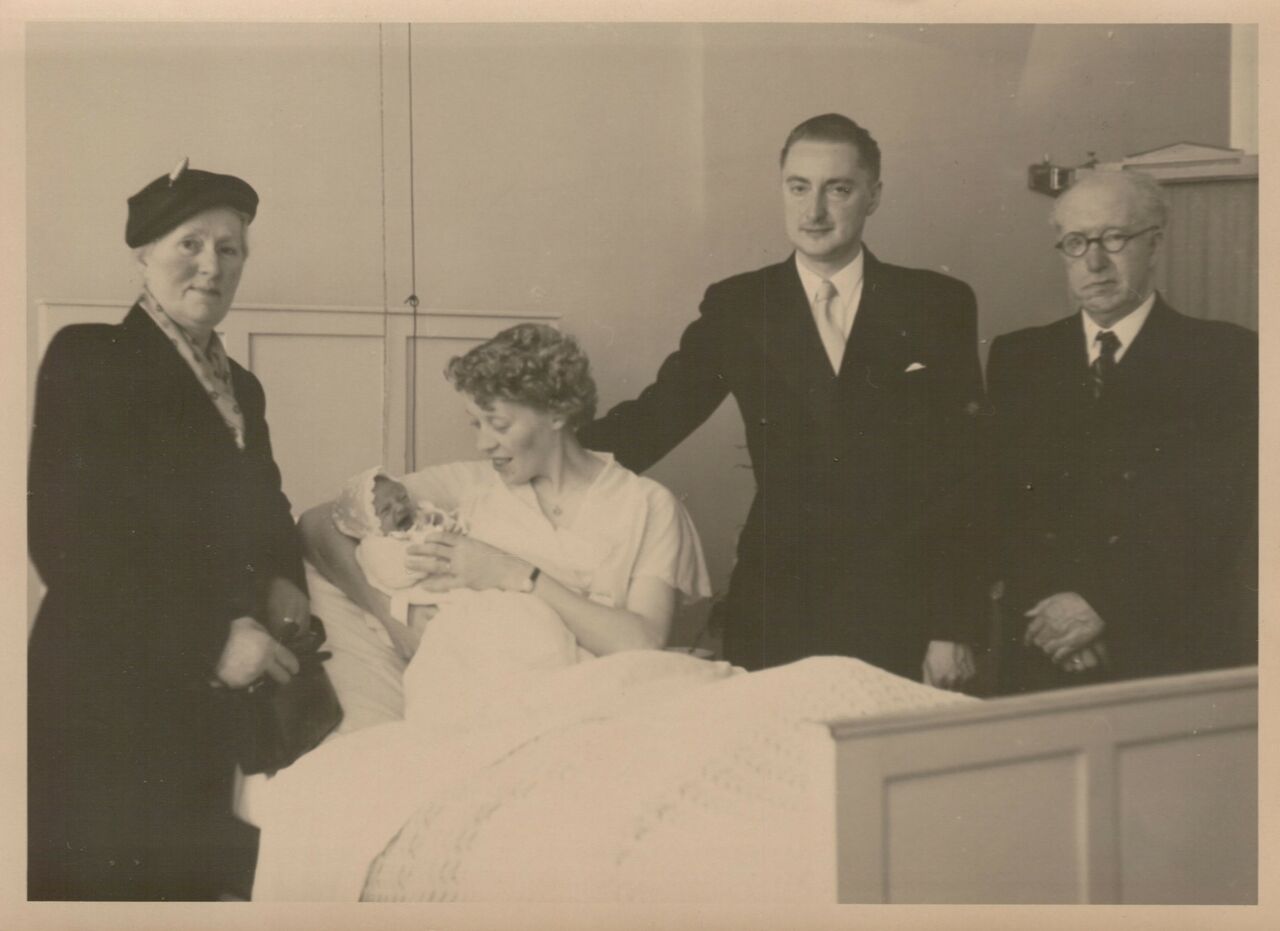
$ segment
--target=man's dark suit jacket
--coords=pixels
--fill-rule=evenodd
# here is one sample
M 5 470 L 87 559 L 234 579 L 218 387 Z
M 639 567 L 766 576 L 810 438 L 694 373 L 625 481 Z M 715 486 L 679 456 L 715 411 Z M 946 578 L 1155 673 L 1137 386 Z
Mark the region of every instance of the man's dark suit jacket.
M 988 361 L 988 389 L 994 412 L 991 456 L 993 537 L 997 544 L 994 574 L 1005 581 L 1004 612 L 1007 628 L 1003 688 L 1014 691 L 1182 671 L 1256 661 L 1257 337 L 1241 327 L 1183 316 L 1158 297 L 1149 317 L 1119 363 L 1100 400 L 1093 400 L 1081 315 L 996 338 Z M 1100 677 L 1058 672 L 1039 649 L 1019 645 L 1027 622 L 1022 614 L 1044 596 L 1069 590 L 1081 594 L 1103 619 L 1112 666 Z
M 29 476 L 29 541 L 31 555 L 47 589 L 28 644 L 31 897 L 195 897 L 223 854 L 210 847 L 206 816 L 228 811 L 233 768 L 228 697 L 208 685 L 235 617 L 259 614 L 263 582 L 278 575 L 305 586 L 295 530 L 268 438 L 263 390 L 256 377 L 232 362 L 233 386 L 244 417 L 246 448 L 242 451 L 186 363 L 141 307 L 135 306 L 120 325 L 70 325 L 55 335 L 38 375 Z
M 943 274 L 888 265 L 866 252 L 864 288 L 838 378 L 830 367 L 793 259 L 716 283 L 707 290 L 697 319 L 685 330 L 678 350 L 665 360 L 653 385 L 579 432 L 585 446 L 612 451 L 623 465 L 641 472 L 678 445 L 732 393 L 742 413 L 757 489 L 740 541 L 727 600 L 725 648 L 729 660 L 758 669 L 817 654 L 851 655 L 918 680 L 929 639 L 968 640 L 975 612 L 965 585 L 970 573 L 954 553 L 964 550 L 966 499 L 957 486 L 975 456 L 975 410 L 983 392 L 976 343 L 976 302 L 969 286 Z

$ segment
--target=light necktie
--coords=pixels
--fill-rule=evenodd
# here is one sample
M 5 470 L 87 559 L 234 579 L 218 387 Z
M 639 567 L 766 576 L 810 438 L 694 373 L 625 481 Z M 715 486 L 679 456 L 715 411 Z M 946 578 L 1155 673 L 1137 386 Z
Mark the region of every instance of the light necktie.
M 1099 354 L 1091 366 L 1091 374 L 1094 398 L 1101 398 L 1107 384 L 1111 381 L 1117 364 L 1116 354 L 1121 344 L 1119 338 L 1112 332 L 1108 330 L 1102 330 L 1096 335 L 1095 340 L 1099 346 Z
M 814 313 L 820 337 L 833 369 L 838 375 L 847 341 L 836 306 L 837 289 L 829 280 L 823 279 L 817 291 L 814 303 Z

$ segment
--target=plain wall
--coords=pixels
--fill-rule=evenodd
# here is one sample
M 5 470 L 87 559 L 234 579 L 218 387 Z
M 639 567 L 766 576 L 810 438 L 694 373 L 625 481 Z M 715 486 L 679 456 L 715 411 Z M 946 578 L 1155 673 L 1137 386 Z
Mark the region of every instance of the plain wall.
M 417 290 L 427 307 L 547 311 L 560 315 L 562 327 L 578 337 L 592 360 L 604 410 L 645 386 L 692 316 L 709 276 L 704 262 L 706 173 L 702 27 L 686 25 L 414 26 L 412 29 Z M 700 431 L 650 472 L 684 499 L 702 535 L 716 587 L 723 590 L 753 487 L 739 449 L 741 428 L 731 401 Z M 685 640 L 702 615 L 696 610 L 676 636 Z
M 236 300 L 288 304 L 382 304 L 382 279 L 378 26 L 339 25 L 111 24 L 33 24 L 28 27 L 28 298 L 133 298 L 140 280 L 123 238 L 127 196 L 189 156 L 193 167 L 238 174 L 250 180 L 262 198 L 261 211 L 250 232 L 251 256 Z
M 243 174 L 264 196 L 239 302 L 398 306 L 411 289 L 406 263 L 385 260 L 406 246 L 395 222 L 406 193 L 384 179 L 408 172 L 408 147 L 383 147 L 412 118 L 417 291 L 424 307 L 554 312 L 591 353 L 604 409 L 642 389 L 678 339 L 710 281 L 787 257 L 777 171 L 777 151 L 790 128 L 809 115 L 837 109 L 867 125 L 883 147 L 885 193 L 865 239 L 884 261 L 947 270 L 976 288 L 982 339 L 1066 313 L 1061 273 L 1045 220 L 1050 201 L 1026 188 L 1026 168 L 1049 153 L 1058 164 L 1079 164 L 1091 150 L 1103 161 L 1182 140 L 1221 145 L 1229 143 L 1231 38 L 1229 26 L 699 25 L 414 25 L 405 45 L 413 55 L 412 106 L 386 82 L 389 27 L 370 25 L 61 24 L 28 26 L 28 320 L 41 298 L 133 299 L 139 282 L 123 238 L 125 197 L 187 155 L 195 166 Z M 650 473 L 685 499 L 702 534 L 717 591 L 723 591 L 753 486 L 732 401 Z M 442 380 L 420 391 L 448 391 Z

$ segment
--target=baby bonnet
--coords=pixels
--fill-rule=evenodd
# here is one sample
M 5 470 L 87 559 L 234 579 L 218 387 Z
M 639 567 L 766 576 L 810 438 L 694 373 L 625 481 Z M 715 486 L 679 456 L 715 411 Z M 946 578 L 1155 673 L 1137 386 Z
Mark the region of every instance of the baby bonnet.
M 343 485 L 333 507 L 332 517 L 337 529 L 347 536 L 359 539 L 380 532 L 381 524 L 376 513 L 374 498 L 375 479 L 380 476 L 392 478 L 380 464 L 365 470 L 347 480 Z

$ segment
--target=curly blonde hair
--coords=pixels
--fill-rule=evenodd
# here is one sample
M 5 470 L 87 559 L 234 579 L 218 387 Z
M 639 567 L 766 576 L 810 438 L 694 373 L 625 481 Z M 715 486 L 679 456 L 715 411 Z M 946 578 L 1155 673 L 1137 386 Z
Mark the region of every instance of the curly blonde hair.
M 521 404 L 544 412 L 564 415 L 568 425 L 575 430 L 595 418 L 597 391 L 587 356 L 573 337 L 545 324 L 525 323 L 508 328 L 465 354 L 451 359 L 445 370 L 445 376 L 455 388 L 485 407 L 498 400 Z

